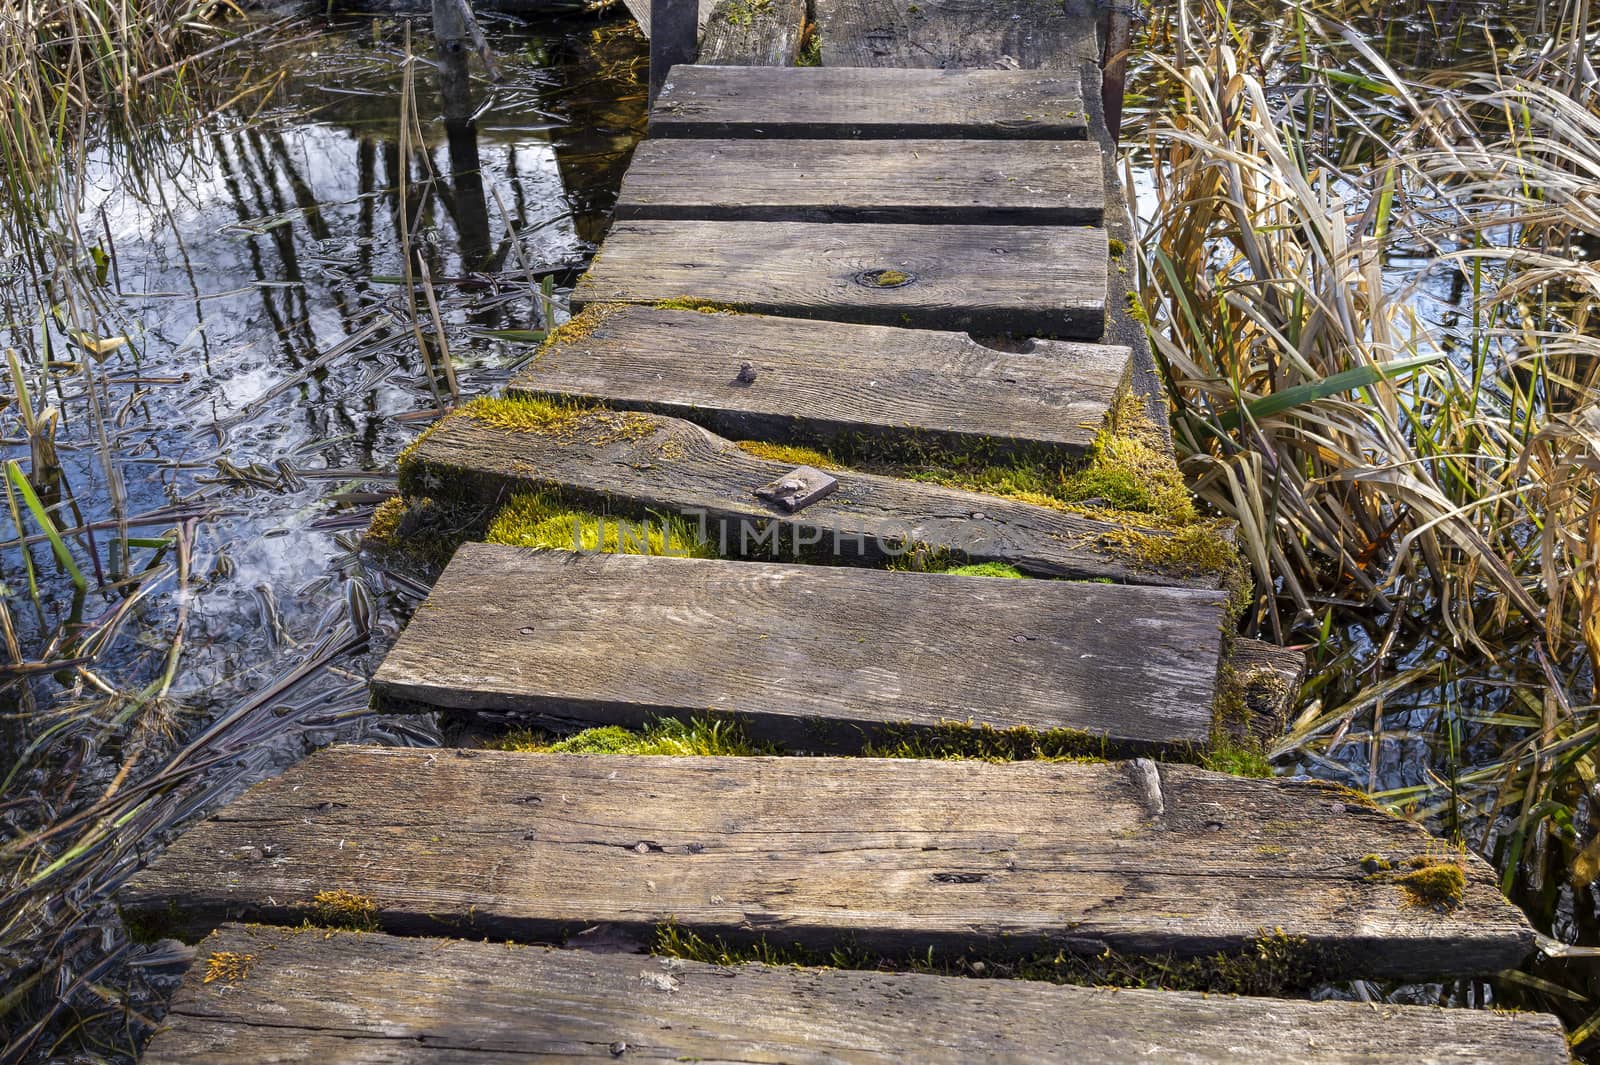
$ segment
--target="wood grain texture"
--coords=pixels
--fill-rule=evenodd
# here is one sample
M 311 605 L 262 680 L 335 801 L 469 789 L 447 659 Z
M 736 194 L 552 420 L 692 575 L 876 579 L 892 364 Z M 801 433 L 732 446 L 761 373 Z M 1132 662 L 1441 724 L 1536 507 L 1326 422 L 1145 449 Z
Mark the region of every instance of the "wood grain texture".
M 917 140 L 826 141 L 698 140 L 655 138 L 640 142 L 622 187 L 615 214 L 618 219 L 765 221 L 919 224 L 1097 225 L 1103 220 L 1105 197 L 1099 148 L 1086 142 Z
M 511 383 L 512 392 L 566 396 L 689 419 L 730 438 L 827 444 L 842 438 L 970 450 L 1001 455 L 1036 449 L 1068 463 L 1081 457 L 1104 424 L 1110 407 L 1125 390 L 1131 366 L 1128 349 L 1039 340 L 1028 354 L 1006 353 L 978 344 L 965 334 L 627 306 L 605 315 L 590 332 L 549 346 Z M 745 362 L 757 376 L 748 384 L 737 379 Z
M 630 414 L 632 432 L 613 429 L 614 415 L 595 415 L 562 435 L 506 431 L 459 413 L 440 422 L 410 450 L 401 465 L 401 485 L 406 494 L 489 503 L 519 491 L 552 489 L 579 505 L 639 519 L 652 514 L 682 517 L 718 546 L 722 555 L 776 560 L 815 555 L 876 563 L 898 556 L 911 544 L 949 552 L 974 562 L 1007 562 L 1034 576 L 1111 580 L 1128 583 L 1219 587 L 1220 575 L 1169 571 L 1137 565 L 1112 547 L 1126 527 L 1011 499 L 853 471 L 835 471 L 841 482 L 838 492 L 792 516 L 757 500 L 753 491 L 789 472 L 793 464 L 758 458 L 690 422 L 654 415 Z
M 1101 12 L 1087 0 L 896 0 L 814 0 L 821 40 L 824 67 L 922 68 L 983 67 L 1077 70 L 1084 61 L 1099 59 L 1095 20 Z
M 729 968 L 679 960 L 535 947 L 369 935 L 324 937 L 265 927 L 229 925 L 206 940 L 143 1061 L 147 1065 L 452 1065 L 457 1062 L 605 1061 L 765 1063 L 796 1065 L 1005 1062 L 1086 1065 L 1227 1065 L 1268 1060 L 1285 1065 L 1565 1065 L 1568 1059 L 1559 1022 L 1546 1015 L 1110 990 L 900 974 L 747 965 Z M 205 960 L 215 951 L 248 955 L 256 959 L 242 981 L 204 983 Z
M 695 66 L 675 67 L 650 115 L 650 133 L 658 137 L 869 138 L 1086 139 L 1087 123 L 1080 81 L 1076 71 L 1046 75 L 1033 71 L 987 70 L 863 70 L 831 67 Z
M 753 66 L 793 66 L 799 51 L 807 12 L 807 0 L 769 0 L 759 5 L 747 0 L 724 0 L 703 24 L 698 63 L 706 64 Z
M 834 567 L 548 551 L 470 543 L 461 547 L 374 676 L 373 693 L 387 705 L 518 712 L 637 727 L 662 714 L 684 718 L 707 712 L 740 715 L 753 737 L 801 749 L 859 750 L 884 724 L 925 727 L 969 721 L 999 728 L 1075 729 L 1126 749 L 1204 746 L 1210 741 L 1225 602 L 1222 592 L 1058 581 L 1027 581 Z
M 668 758 L 331 747 L 254 789 L 184 835 L 118 895 L 124 913 L 174 921 L 188 935 L 240 917 L 297 925 L 316 891 L 339 888 L 372 896 L 384 931 L 555 942 L 600 924 L 624 941 L 670 919 L 702 934 L 826 949 L 845 941 L 897 958 L 934 950 L 970 958 L 1041 949 L 1185 956 L 1243 948 L 1274 927 L 1331 953 L 1329 974 L 1437 977 L 1513 968 L 1532 949 L 1532 932 L 1521 913 L 1500 895 L 1492 868 L 1470 856 L 1464 904 L 1449 914 L 1415 907 L 1394 884 L 1366 876 L 1362 857 L 1376 853 L 1398 860 L 1439 850 L 1423 828 L 1357 804 L 1326 784 L 1235 778 L 1184 766 L 1145 763 L 1159 779 L 1160 813 L 1131 765 L 796 758 Z
M 1105 332 L 1107 239 L 1103 230 L 1077 227 L 850 225 L 700 221 L 630 221 L 615 223 L 602 250 L 571 295 L 574 311 L 594 303 L 699 299 L 758 313 L 859 323 L 1096 340 Z M 892 271 L 905 278 L 904 284 L 879 284 Z

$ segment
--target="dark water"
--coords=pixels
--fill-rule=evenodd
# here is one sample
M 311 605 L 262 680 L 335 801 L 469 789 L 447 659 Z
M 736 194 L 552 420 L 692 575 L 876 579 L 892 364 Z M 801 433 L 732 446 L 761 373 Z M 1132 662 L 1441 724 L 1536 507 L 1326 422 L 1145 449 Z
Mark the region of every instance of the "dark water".
M 20 1007 L 0 1019 L 0 1055 L 71 1050 L 117 1058 L 147 1029 L 141 1019 L 184 960 L 175 947 L 127 949 L 104 900 L 149 848 L 194 815 L 321 744 L 354 737 L 401 744 L 438 742 L 429 719 L 383 719 L 368 713 L 365 673 L 420 589 L 364 566 L 352 538 L 392 486 L 394 456 L 450 398 L 440 350 L 447 344 L 462 395 L 491 389 L 534 349 L 489 334 L 544 328 L 604 231 L 621 172 L 643 125 L 646 47 L 622 22 L 486 19 L 502 80 L 490 84 L 475 60 L 466 121 L 445 122 L 427 24 L 387 17 L 287 22 L 231 56 L 217 78 L 228 94 L 270 85 L 199 119 L 96 135 L 84 182 L 76 251 L 88 281 L 55 319 L 64 288 L 44 292 L 16 247 L 4 256 L 5 345 L 15 349 L 36 409 L 56 408 L 59 475 L 40 477 L 15 400 L 0 415 L 4 454 L 31 473 L 88 584 L 78 595 L 29 515 L 22 518 L 40 594 L 36 603 L 8 511 L 0 567 L 20 659 L 70 664 L 26 674 L 6 668 L 0 743 L 0 823 L 7 923 L 0 931 L 0 989 L 27 986 Z M 444 342 L 420 296 L 427 361 L 409 325 L 401 235 L 409 233 L 438 292 Z M 99 361 L 70 339 L 79 328 L 92 339 L 127 337 Z M 402 99 L 410 63 L 417 125 L 402 142 Z M 127 819 L 110 832 L 94 830 L 104 814 Z

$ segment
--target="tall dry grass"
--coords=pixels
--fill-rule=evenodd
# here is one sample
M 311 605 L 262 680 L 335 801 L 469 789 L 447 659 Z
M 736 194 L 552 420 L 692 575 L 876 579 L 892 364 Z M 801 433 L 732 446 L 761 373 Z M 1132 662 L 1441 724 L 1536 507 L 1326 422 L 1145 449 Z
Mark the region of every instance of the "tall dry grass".
M 1273 638 L 1309 644 L 1317 673 L 1307 705 L 1275 753 L 1373 791 L 1395 806 L 1438 819 L 1499 861 L 1508 890 L 1550 912 L 1561 889 L 1584 891 L 1600 873 L 1600 844 L 1591 841 L 1600 721 L 1595 685 L 1600 651 L 1600 217 L 1600 97 L 1588 56 L 1600 30 L 1586 0 L 1568 0 L 1544 39 L 1482 50 L 1484 65 L 1404 78 L 1350 27 L 1291 4 L 1253 33 L 1215 7 L 1183 4 L 1155 37 L 1166 98 L 1145 132 L 1153 193 L 1140 206 L 1141 296 L 1172 402 L 1174 432 L 1189 481 L 1207 505 L 1236 520 L 1260 589 L 1254 623 Z

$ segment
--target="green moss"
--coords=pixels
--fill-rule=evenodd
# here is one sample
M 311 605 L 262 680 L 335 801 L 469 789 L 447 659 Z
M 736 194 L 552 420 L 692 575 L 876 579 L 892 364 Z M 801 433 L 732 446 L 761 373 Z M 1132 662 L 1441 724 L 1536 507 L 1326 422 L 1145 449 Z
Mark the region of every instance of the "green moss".
M 522 493 L 512 497 L 491 522 L 485 536 L 486 542 L 539 549 L 595 551 L 610 553 L 661 555 L 704 558 L 716 557 L 713 546 L 700 539 L 697 530 L 682 518 L 671 517 L 641 522 L 631 522 L 565 506 L 551 493 Z
M 1126 243 L 1120 239 L 1112 237 L 1108 241 L 1108 248 L 1110 256 L 1114 258 L 1121 258 L 1126 252 Z
M 549 331 L 539 350 L 541 354 L 556 346 L 580 341 L 589 338 L 608 317 L 623 309 L 625 305 L 616 303 L 592 304 L 564 323 Z
M 1026 579 L 1026 575 L 1015 566 L 1008 564 L 996 562 L 982 563 L 956 566 L 944 571 L 953 575 L 1016 579 Z
M 1360 863 L 1361 868 L 1364 873 L 1371 875 L 1392 870 L 1394 864 L 1382 855 L 1370 853 L 1361 858 Z
M 1272 764 L 1258 744 L 1230 742 L 1214 745 L 1200 757 L 1199 763 L 1203 768 L 1242 777 L 1259 778 L 1269 778 L 1275 775 Z
M 481 397 L 474 399 L 459 409 L 458 415 L 507 432 L 564 433 L 580 423 L 593 408 L 582 404 L 543 397 L 518 394 L 498 397 Z
M 933 949 L 903 957 L 887 957 L 846 942 L 826 951 L 770 943 L 764 938 L 737 944 L 718 937 L 705 938 L 672 922 L 658 927 L 654 947 L 655 954 L 727 966 L 750 964 L 916 972 L 965 977 L 1030 979 L 1055 983 L 1120 988 L 1157 988 L 1276 997 L 1311 985 L 1339 967 L 1339 958 L 1311 947 L 1305 939 L 1287 935 L 1280 930 L 1263 931 L 1241 949 L 1195 958 L 1125 955 L 1109 950 L 1097 955 L 1072 954 L 1064 951 L 1023 954 L 1003 952 L 955 956 L 941 955 Z
M 319 891 L 311 901 L 311 923 L 322 927 L 364 932 L 377 931 L 379 927 L 379 909 L 375 900 L 370 897 L 342 889 Z
M 1392 880 L 1403 892 L 1412 906 L 1429 909 L 1443 913 L 1456 909 L 1463 903 L 1466 883 L 1465 870 L 1457 860 L 1430 858 L 1412 859 L 1410 864 L 1414 866 L 1410 872 L 1393 875 Z
M 490 748 L 525 753 L 550 753 L 697 756 L 746 756 L 778 753 L 776 749 L 758 745 L 749 740 L 742 727 L 735 722 L 718 719 L 693 719 L 686 723 L 674 718 L 662 718 L 637 733 L 616 725 L 588 729 L 559 741 L 528 730 L 511 733 L 485 745 Z
M 693 297 L 676 297 L 657 301 L 651 305 L 656 309 L 695 311 L 708 314 L 738 314 L 747 313 L 746 309 L 739 305 Z
M 831 455 L 821 450 L 801 446 L 777 444 L 758 441 L 741 441 L 736 444 L 742 450 L 756 457 L 797 467 L 808 466 L 822 470 L 840 470 L 846 468 Z
M 892 269 L 884 269 L 870 276 L 872 281 L 877 287 L 894 287 L 906 284 L 910 280 L 910 276 L 903 271 Z
M 1036 730 L 1021 726 L 1000 729 L 984 724 L 945 722 L 932 727 L 897 725 L 879 727 L 862 748 L 862 756 L 871 757 L 934 759 L 970 759 L 994 762 L 1030 760 L 1084 761 L 1098 762 L 1106 760 L 1108 745 L 1104 737 L 1073 729 Z

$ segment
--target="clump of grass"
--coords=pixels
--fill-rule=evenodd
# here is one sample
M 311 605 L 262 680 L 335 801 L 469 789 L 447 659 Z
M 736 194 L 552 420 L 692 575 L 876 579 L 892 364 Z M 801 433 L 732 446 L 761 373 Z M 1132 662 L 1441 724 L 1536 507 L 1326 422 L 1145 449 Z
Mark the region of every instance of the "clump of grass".
M 379 906 L 373 898 L 343 889 L 319 891 L 310 902 L 311 922 L 318 926 L 334 929 L 362 932 L 373 932 L 379 929 Z
M 675 718 L 662 718 L 639 732 L 616 726 L 604 726 L 585 730 L 564 739 L 556 739 L 528 730 L 515 731 L 486 744 L 488 748 L 525 753 L 551 753 L 694 756 L 747 756 L 776 753 L 776 749 L 754 744 L 736 722 L 719 719 L 697 718 L 684 722 Z
M 486 542 L 541 549 L 705 558 L 715 557 L 715 546 L 700 538 L 697 529 L 681 518 L 670 517 L 634 522 L 577 509 L 562 504 L 556 496 L 546 493 L 524 493 L 513 496 L 492 520 L 485 536 Z

